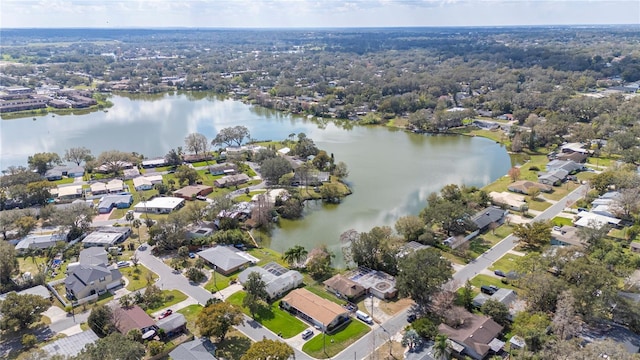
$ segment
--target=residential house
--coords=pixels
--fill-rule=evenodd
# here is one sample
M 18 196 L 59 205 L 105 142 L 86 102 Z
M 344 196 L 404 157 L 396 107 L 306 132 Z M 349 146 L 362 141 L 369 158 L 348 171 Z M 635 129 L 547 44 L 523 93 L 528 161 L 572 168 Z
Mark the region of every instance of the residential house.
M 500 288 L 495 293 L 490 296 L 481 292 L 472 300 L 472 304 L 476 307 L 480 308 L 486 301 L 490 299 L 501 303 L 506 306 L 509 311 L 508 319 L 512 321 L 516 314 L 526 309 L 526 302 L 518 299 L 516 292 L 510 289 Z
M 50 357 L 58 356 L 64 358 L 76 357 L 87 345 L 95 343 L 100 338 L 90 329 L 85 331 L 61 338 L 55 341 L 42 346 L 42 350 Z
M 303 282 L 303 276 L 297 271 L 287 269 L 274 262 L 270 262 L 260 267 L 250 267 L 242 271 L 238 276 L 239 282 L 244 285 L 248 280 L 251 273 L 255 273 L 259 275 L 262 280 L 265 284 L 265 288 L 270 300 L 274 300 L 278 298 L 288 291 L 299 287 Z
M 18 253 L 23 253 L 27 251 L 27 249 L 45 249 L 53 247 L 59 242 L 66 242 L 67 238 L 67 233 L 54 233 L 52 234 L 40 235 L 32 234 L 28 235 L 20 240 L 16 245 L 15 248 Z
M 52 294 L 49 291 L 45 286 L 41 285 L 36 285 L 36 286 L 16 292 L 19 295 L 35 295 L 40 297 L 46 300 L 53 300 Z M 8 293 L 3 293 L 5 294 L 0 294 L 0 301 L 3 301 Z
M 133 168 L 134 165 L 130 162 L 122 161 L 118 161 L 114 164 L 103 164 L 93 170 L 98 173 L 102 173 L 105 174 L 111 172 L 114 167 L 114 165 L 120 169 L 124 170 Z
M 133 197 L 130 193 L 125 195 L 108 195 L 101 198 L 98 204 L 98 212 L 101 214 L 109 213 L 113 208 L 123 209 L 128 208 L 132 205 L 133 201 Z
M 162 167 L 166 165 L 166 160 L 163 158 L 157 158 L 153 159 L 144 160 L 141 162 L 141 166 L 146 169 L 151 168 Z
M 122 180 L 118 179 L 113 179 L 106 183 L 106 188 L 107 192 L 111 193 L 115 193 L 122 192 L 125 188 L 124 182 Z
M 155 321 L 141 308 L 137 305 L 126 308 L 116 306 L 113 310 L 113 314 L 114 324 L 117 330 L 125 336 L 130 330 L 136 329 L 140 330 L 143 335 L 150 331 L 154 331 L 155 334 L 156 326 Z
M 396 256 L 399 258 L 403 257 L 409 254 L 416 252 L 416 251 L 426 249 L 431 247 L 432 246 L 425 245 L 415 241 L 411 241 L 407 243 L 406 243 L 399 248 Z
M 574 152 L 572 153 L 562 153 L 557 155 L 556 159 L 561 160 L 568 161 L 572 161 L 576 163 L 581 164 L 585 163 L 588 157 L 588 154 L 579 152 Z
M 577 163 L 573 161 L 568 161 L 560 160 L 556 159 L 549 162 L 546 166 L 547 172 L 552 172 L 559 169 L 566 170 L 570 174 L 574 174 L 578 172 L 586 170 L 585 165 Z
M 86 236 L 82 241 L 83 245 L 86 247 L 110 247 L 116 244 L 124 242 L 127 238 L 131 235 L 132 231 L 130 227 L 113 227 L 107 226 L 105 227 L 95 228 L 95 230 Z
M 315 326 L 319 327 L 323 331 L 330 333 L 338 329 L 344 324 L 351 321 L 347 310 L 341 306 L 333 302 L 320 297 L 303 288 L 299 288 L 288 293 L 281 301 L 280 306 L 284 309 L 294 314 Z
M 254 261 L 232 247 L 220 245 L 206 249 L 197 253 L 197 255 L 209 263 L 214 267 L 214 270 L 226 276 L 246 267 Z
M 505 218 L 508 214 L 508 210 L 504 210 L 498 207 L 489 207 L 475 214 L 471 219 L 471 220 L 477 228 L 477 231 L 480 233 L 485 231 L 489 229 L 492 223 L 493 224 L 499 225 L 503 223 Z
M 462 325 L 456 328 L 451 327 L 443 323 L 438 326 L 438 331 L 448 337 L 450 341 L 449 346 L 456 356 L 468 356 L 476 360 L 480 360 L 485 358 L 491 353 L 496 353 L 500 351 L 505 343 L 497 339 L 504 328 L 487 316 L 466 313 L 467 315 Z
M 178 334 L 182 333 L 186 331 L 186 325 L 187 321 L 184 315 L 176 312 L 162 319 L 159 319 L 155 324 L 158 329 L 162 329 L 167 337 L 172 337 Z
M 80 256 L 81 262 L 77 265 L 73 266 L 71 270 L 67 269 L 67 276 L 64 281 L 67 295 L 74 299 L 80 300 L 93 295 L 99 295 L 110 289 L 120 286 L 122 275 L 117 268 L 109 269 L 106 263 L 97 264 L 94 250 L 85 256 L 81 250 Z
M 224 175 L 232 175 L 237 173 L 238 172 L 238 168 L 236 164 L 230 163 L 220 163 L 222 164 L 217 164 L 209 167 L 209 171 L 213 176 Z
M 151 181 L 145 177 L 143 176 L 140 176 L 133 178 L 133 185 L 135 190 L 138 191 L 142 191 L 149 190 L 153 189 L 153 185 Z
M 132 167 L 134 168 L 123 170 L 123 175 L 125 179 L 132 179 L 137 177 L 140 176 L 140 172 L 138 168 L 136 167 Z
M 623 326 L 611 322 L 607 324 L 601 324 L 596 327 L 585 326 L 579 336 L 583 341 L 585 343 L 590 343 L 596 341 L 610 340 L 624 347 L 628 353 L 637 355 L 640 351 L 640 335 Z M 602 358 L 607 359 L 607 357 L 603 357 Z
M 329 182 L 330 178 L 330 174 L 328 172 L 314 171 L 307 173 L 301 173 L 300 171 L 296 171 L 294 176 L 293 181 L 302 185 L 309 186 L 318 186 L 325 182 Z
M 592 201 L 591 206 L 594 207 L 600 205 L 610 205 L 616 202 L 622 198 L 622 194 L 620 192 L 616 191 L 610 191 L 600 196 L 596 199 Z
M 173 192 L 174 196 L 182 198 L 186 200 L 194 200 L 198 196 L 205 196 L 213 192 L 213 187 L 204 185 L 189 185 Z
M 184 162 L 193 163 L 203 161 L 208 161 L 213 160 L 213 156 L 209 153 L 205 154 L 184 154 L 183 156 L 183 160 Z
M 573 223 L 577 227 L 582 227 L 599 228 L 605 225 L 609 225 L 613 227 L 618 227 L 621 221 L 621 220 L 616 218 L 600 215 L 590 212 L 584 211 L 580 211 L 577 215 L 578 220 Z
M 359 267 L 346 275 L 347 278 L 357 283 L 365 288 L 367 292 L 381 299 L 389 299 L 395 297 L 397 293 L 395 277 L 381 271 L 372 270 L 365 267 Z
M 560 169 L 556 169 L 545 173 L 540 173 L 538 176 L 538 182 L 546 185 L 559 186 L 564 182 L 569 174 L 568 170 Z
M 78 177 L 82 177 L 84 174 L 84 167 L 75 165 L 69 166 L 64 165 L 60 165 L 48 170 L 45 174 L 45 178 L 50 181 L 61 180 L 64 176 L 72 178 Z
M 81 197 L 83 194 L 83 189 L 81 184 L 73 184 L 71 185 L 59 185 L 56 190 L 57 194 L 57 198 L 61 200 L 77 198 Z M 55 193 L 52 191 L 52 195 Z
M 187 237 L 190 239 L 200 238 L 205 237 L 210 235 L 214 233 L 214 228 L 210 227 L 202 226 L 198 226 L 200 227 L 196 227 L 188 229 L 187 233 Z
M 181 344 L 169 353 L 170 358 L 176 360 L 217 360 L 214 354 L 216 349 L 215 345 L 207 338 L 196 338 L 196 339 Z
M 108 192 L 106 184 L 107 183 L 99 182 L 100 181 L 90 184 L 90 190 L 93 195 L 98 195 L 105 194 Z
M 491 198 L 492 204 L 516 211 L 520 211 L 528 205 L 525 201 L 525 197 L 521 195 L 505 192 L 500 192 L 500 193 L 491 191 L 488 196 Z
M 562 246 L 577 246 L 582 248 L 586 245 L 580 238 L 578 234 L 578 230 L 576 227 L 564 225 L 558 230 L 551 230 L 551 245 Z
M 217 187 L 222 188 L 230 186 L 236 186 L 247 182 L 251 179 L 247 174 L 241 173 L 242 174 L 231 175 L 225 176 L 221 178 L 214 181 L 214 185 Z
M 584 144 L 580 143 L 568 143 L 560 146 L 560 149 L 562 153 L 579 153 L 588 154 L 589 150 L 584 148 Z
M 135 205 L 134 208 L 136 212 L 144 212 L 162 214 L 167 214 L 180 208 L 184 206 L 185 200 L 181 198 L 175 197 L 158 197 L 147 201 L 143 201 Z
M 323 282 L 323 283 L 327 291 L 334 294 L 339 298 L 346 299 L 352 302 L 366 294 L 366 288 L 352 280 L 345 277 L 340 274 L 338 274 Z
M 516 193 L 528 195 L 532 188 L 536 188 L 540 190 L 540 192 L 548 193 L 552 192 L 553 188 L 551 186 L 536 182 L 524 180 L 520 180 L 512 183 L 506 188 L 510 191 Z

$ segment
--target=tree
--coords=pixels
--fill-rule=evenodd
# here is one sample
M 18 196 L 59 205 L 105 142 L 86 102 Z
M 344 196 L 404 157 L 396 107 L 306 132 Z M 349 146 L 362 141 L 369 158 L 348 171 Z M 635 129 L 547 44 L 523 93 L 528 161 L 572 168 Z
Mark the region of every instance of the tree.
M 517 314 L 512 325 L 512 332 L 517 335 L 523 338 L 529 351 L 534 352 L 539 352 L 547 338 L 547 329 L 550 324 L 550 320 L 546 314 L 537 312 L 533 313 L 524 311 Z
M 116 174 L 128 163 L 135 163 L 139 160 L 131 153 L 124 152 L 117 150 L 109 150 L 100 154 L 96 160 L 96 163 L 100 165 L 104 165 L 107 173 L 111 173 Z
M 37 337 L 35 335 L 31 334 L 26 334 L 22 336 L 21 343 L 22 344 L 24 348 L 28 349 L 34 346 L 38 341 Z
M 253 343 L 247 351 L 241 358 L 241 360 L 287 360 L 294 356 L 294 351 L 288 344 L 276 340 L 264 339 L 263 340 Z
M 459 298 L 462 306 L 466 309 L 470 311 L 472 309 L 473 305 L 473 300 L 474 296 L 473 287 L 469 279 L 466 280 L 465 285 L 461 290 Z
M 321 150 L 317 154 L 312 161 L 312 163 L 317 169 L 322 171 L 326 169 L 327 166 L 330 162 L 330 158 L 326 152 L 327 151 Z
M 195 267 L 190 267 L 186 272 L 186 276 L 189 280 L 189 281 L 194 283 L 198 283 L 206 279 L 206 275 L 199 269 Z
M 269 225 L 271 221 L 272 217 L 273 204 L 270 200 L 268 195 L 264 194 L 259 194 L 256 201 L 254 201 L 254 206 L 251 212 L 251 218 L 254 220 L 257 227 L 265 227 Z M 249 193 L 249 187 L 245 190 Z
M 397 246 L 400 242 L 398 238 L 394 236 L 390 227 L 384 226 L 382 227 L 375 227 L 369 232 L 360 233 L 357 237 L 353 238 L 348 248 L 349 253 L 346 257 L 353 261 L 356 265 L 387 272 L 393 275 L 397 273 Z
M 132 211 L 128 211 L 125 215 L 125 220 L 131 224 L 135 217 Z
M 310 156 L 314 156 L 318 154 L 319 150 L 312 139 L 307 137 L 305 133 L 298 133 L 298 141 L 294 147 L 292 153 L 302 159 L 306 159 Z
M 402 258 L 404 260 L 398 263 L 398 274 L 396 278 L 396 286 L 401 294 L 412 298 L 420 308 L 427 309 L 430 304 L 432 295 L 439 291 L 442 285 L 446 282 L 451 279 L 452 273 L 451 265 L 449 261 L 441 257 L 439 252 L 431 248 L 419 250 Z
M 409 347 L 410 351 L 417 347 L 420 347 L 423 341 L 421 336 L 413 329 L 408 329 L 403 335 L 401 342 L 401 345 L 404 346 Z
M 12 331 L 25 329 L 35 322 L 40 320 L 41 314 L 52 305 L 48 300 L 36 295 L 29 294 L 19 295 L 14 292 L 10 292 L 0 304 L 0 312 L 3 316 L 0 320 L 0 328 Z
M 129 308 L 133 306 L 134 304 L 134 300 L 130 294 L 124 294 L 123 296 L 118 299 L 118 301 L 119 305 L 123 308 Z
M 128 339 L 125 335 L 115 332 L 103 338 L 99 339 L 94 343 L 87 345 L 77 357 L 77 359 L 96 360 L 135 360 L 142 359 L 145 354 L 145 347 L 141 343 L 134 341 Z
M 534 200 L 536 200 L 540 194 L 541 192 L 539 188 L 535 186 L 532 186 L 528 191 L 528 195 Z
M 84 147 L 76 147 L 65 150 L 64 160 L 75 163 L 79 166 L 82 162 L 86 162 L 91 161 L 93 157 L 90 150 Z
M 0 282 L 2 285 L 11 283 L 11 278 L 13 274 L 17 272 L 19 268 L 19 264 L 17 258 L 17 253 L 14 246 L 9 243 L 10 242 L 2 241 L 0 243 Z
M 217 337 L 219 341 L 223 341 L 229 329 L 234 326 L 244 324 L 244 315 L 241 309 L 232 304 L 224 302 L 219 302 L 217 303 L 209 304 L 204 308 L 196 320 L 196 326 L 197 326 L 201 336 L 208 337 L 212 336 Z
M 69 231 L 68 235 L 69 239 L 75 239 L 88 230 L 95 215 L 94 210 L 82 201 L 81 203 L 73 203 L 66 207 L 57 210 L 52 219 L 52 223 L 59 226 Z
M 52 197 L 50 190 L 51 188 L 55 187 L 53 184 L 47 181 L 38 181 L 36 182 L 32 182 L 26 185 L 26 189 L 28 197 L 27 203 L 31 204 L 42 205 L 46 205 Z
M 136 218 L 132 222 L 132 227 L 136 229 L 137 229 L 139 243 L 142 243 L 142 240 L 140 236 L 140 228 L 142 224 L 141 220 Z
M 268 293 L 266 291 L 266 283 L 262 279 L 261 275 L 256 272 L 251 272 L 248 276 L 247 281 L 243 284 L 246 292 L 246 295 L 243 300 L 242 305 L 249 309 L 252 317 L 255 317 L 256 312 L 258 312 L 265 304 L 269 297 Z
M 554 316 L 552 320 L 552 327 L 555 335 L 561 340 L 567 340 L 576 336 L 581 332 L 582 322 L 580 318 L 576 313 L 574 305 L 575 299 L 569 290 L 565 290 L 559 296 Z
M 438 332 L 438 325 L 428 317 L 422 317 L 417 319 L 411 324 L 411 328 L 412 328 L 422 337 L 426 339 L 432 340 L 437 336 Z
M 95 332 L 97 336 L 103 337 L 107 336 L 115 330 L 113 314 L 111 308 L 106 305 L 97 305 L 92 309 L 87 321 L 88 326 Z
M 513 182 L 517 181 L 520 177 L 521 173 L 520 172 L 520 168 L 518 167 L 512 167 L 508 172 L 508 176 L 510 177 L 512 182 Z
M 327 278 L 331 274 L 332 270 L 331 265 L 333 254 L 328 250 L 327 246 L 323 244 L 318 247 L 313 249 L 310 251 L 305 265 L 307 272 L 313 279 L 318 280 Z
M 420 217 L 411 215 L 401 217 L 396 221 L 395 225 L 395 229 L 397 233 L 403 236 L 406 241 L 417 241 L 420 236 L 425 232 L 425 223 Z
M 492 299 L 488 299 L 481 307 L 481 312 L 486 315 L 490 317 L 499 324 L 505 326 L 509 323 L 509 310 L 506 305 L 496 300 Z
M 211 144 L 215 146 L 215 145 L 219 145 L 226 144 L 227 146 L 231 146 L 235 144 L 237 146 L 241 145 L 245 138 L 250 138 L 250 134 L 248 129 L 244 126 L 236 126 L 234 127 L 224 128 L 220 130 L 220 131 L 212 141 Z
M 440 227 L 445 231 L 447 236 L 451 236 L 451 232 L 459 233 L 463 233 L 476 227 L 472 222 L 468 220 L 470 216 L 473 212 L 471 208 L 464 203 L 461 199 L 447 199 L 435 193 L 431 193 L 428 198 L 428 206 L 421 211 L 420 216 L 425 222 L 428 228 L 432 225 L 436 225 Z
M 291 164 L 285 158 L 281 157 L 275 157 L 264 160 L 260 168 L 260 171 L 263 178 L 272 184 L 277 184 L 280 178 L 284 175 L 291 172 L 292 170 Z
M 447 336 L 443 334 L 439 334 L 435 337 L 435 341 L 433 347 L 433 354 L 436 360 L 445 360 L 450 358 L 447 339 L 448 340 Z
M 179 147 L 176 149 L 170 149 L 168 153 L 166 154 L 164 158 L 167 165 L 172 166 L 177 166 L 183 163 L 182 154 L 182 149 L 183 148 Z
M 202 154 L 208 154 L 210 150 L 210 144 L 206 137 L 202 134 L 198 133 L 191 133 L 185 137 L 185 147 L 188 151 L 197 154 L 195 155 Z
M 43 175 L 51 168 L 56 164 L 63 164 L 58 154 L 51 152 L 44 152 L 42 153 L 37 153 L 32 156 L 29 156 L 27 161 L 30 169 L 35 170 L 38 174 Z
M 345 163 L 341 161 L 336 164 L 334 169 L 333 170 L 333 175 L 337 177 L 339 179 L 344 179 L 348 177 L 349 173 L 346 163 Z
M 193 185 L 200 177 L 199 173 L 193 168 L 187 165 L 180 165 L 176 170 L 174 175 L 178 181 L 179 184 L 182 185 L 186 183 L 188 185 Z
M 549 222 L 543 221 L 536 221 L 531 223 L 521 224 L 517 224 L 514 226 L 513 235 L 517 237 L 520 241 L 530 248 L 536 248 L 548 244 L 551 238 L 551 226 Z
M 309 253 L 302 245 L 297 245 L 293 247 L 286 250 L 281 258 L 285 261 L 291 266 L 295 265 L 295 268 L 299 266 L 302 261 L 303 263 Z

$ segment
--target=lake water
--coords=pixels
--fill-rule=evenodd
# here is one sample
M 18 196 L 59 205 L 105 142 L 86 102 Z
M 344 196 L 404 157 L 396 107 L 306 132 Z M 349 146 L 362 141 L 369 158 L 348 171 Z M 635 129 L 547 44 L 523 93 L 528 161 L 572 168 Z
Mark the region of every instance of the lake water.
M 409 214 L 417 214 L 425 205 L 428 194 L 450 183 L 483 186 L 506 174 L 511 164 L 509 156 L 503 147 L 488 139 L 459 136 L 434 136 L 414 134 L 380 127 L 342 127 L 328 121 L 318 123 L 304 118 L 296 117 L 230 100 L 223 100 L 205 93 L 132 97 L 115 96 L 111 99 L 114 104 L 107 112 L 97 112 L 81 115 L 49 115 L 33 118 L 3 120 L 0 124 L 0 169 L 12 165 L 26 165 L 27 156 L 37 152 L 52 151 L 62 155 L 67 148 L 85 146 L 96 155 L 105 150 L 116 149 L 141 153 L 150 158 L 165 155 L 169 149 L 184 145 L 184 137 L 191 132 L 199 132 L 211 139 L 222 128 L 243 124 L 249 129 L 253 138 L 264 140 L 284 140 L 291 133 L 305 132 L 322 149 L 334 154 L 336 161 L 344 161 L 348 166 L 350 174 L 347 180 L 355 192 L 338 205 L 308 204 L 305 219 L 297 221 L 284 221 L 273 233 L 271 247 L 280 252 L 298 243 L 308 249 L 325 243 L 337 254 L 336 263 L 342 265 L 338 235 L 349 229 L 368 232 L 373 226 L 394 225 L 396 218 Z

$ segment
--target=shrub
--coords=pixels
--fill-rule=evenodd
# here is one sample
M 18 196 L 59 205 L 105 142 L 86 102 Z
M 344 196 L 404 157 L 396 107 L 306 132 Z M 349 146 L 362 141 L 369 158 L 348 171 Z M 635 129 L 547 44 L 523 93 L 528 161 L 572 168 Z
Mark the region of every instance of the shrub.
M 413 329 L 421 336 L 427 339 L 434 339 L 438 332 L 437 325 L 433 321 L 428 318 L 420 318 L 415 321 L 412 324 Z
M 21 342 L 24 347 L 26 348 L 30 348 L 34 346 L 38 341 L 35 335 L 31 334 L 27 334 L 23 335 Z
M 160 354 L 163 350 L 164 346 L 162 342 L 155 340 L 152 341 L 148 343 L 148 348 L 151 355 L 154 356 Z
M 535 166 L 531 166 L 529 169 L 529 171 L 540 171 L 539 167 L 534 165 Z

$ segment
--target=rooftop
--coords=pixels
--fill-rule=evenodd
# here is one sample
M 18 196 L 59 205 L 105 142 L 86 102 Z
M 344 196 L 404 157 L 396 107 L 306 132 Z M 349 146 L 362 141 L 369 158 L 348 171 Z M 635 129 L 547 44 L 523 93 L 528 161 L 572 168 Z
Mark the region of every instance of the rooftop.
M 286 296 L 282 300 L 298 310 L 323 324 L 329 324 L 338 316 L 345 313 L 347 311 L 339 305 L 333 302 L 320 297 L 303 288 L 299 288 L 292 291 Z

